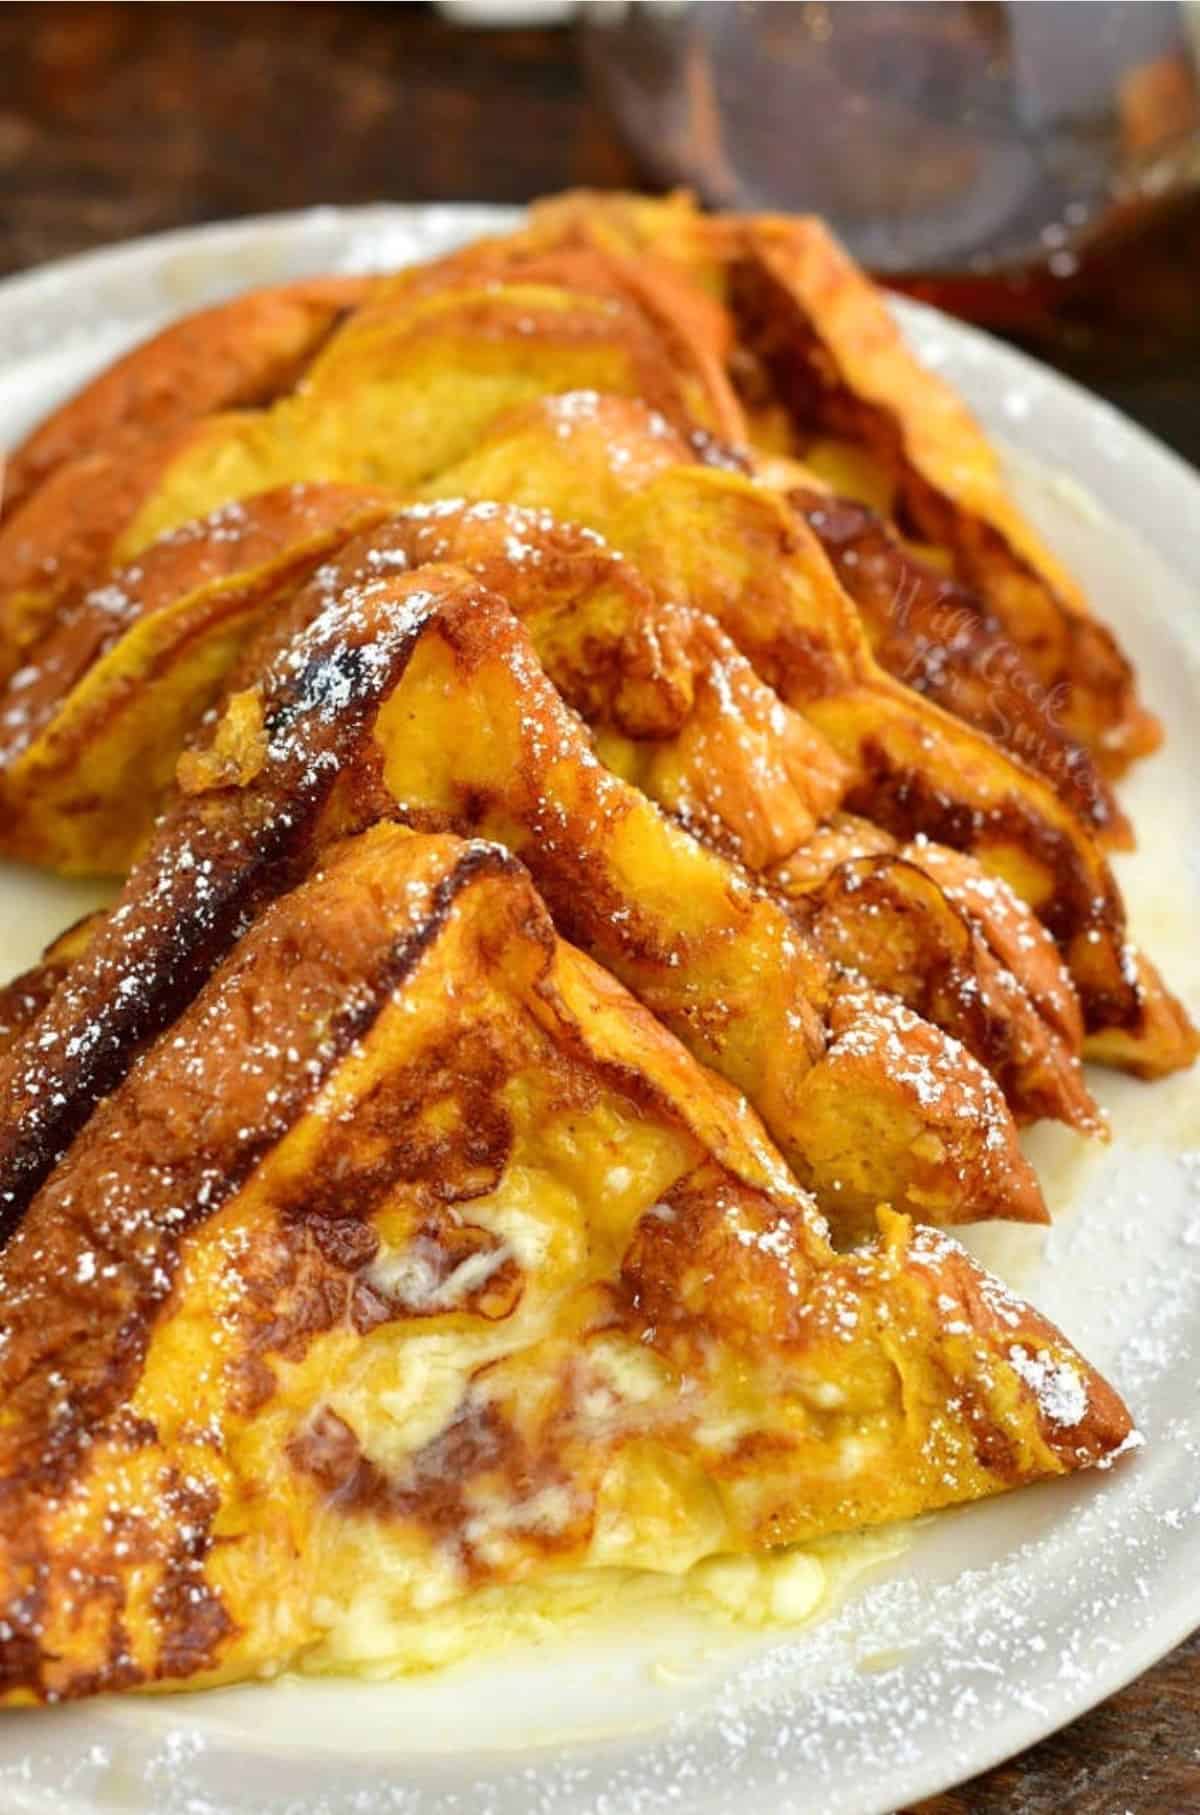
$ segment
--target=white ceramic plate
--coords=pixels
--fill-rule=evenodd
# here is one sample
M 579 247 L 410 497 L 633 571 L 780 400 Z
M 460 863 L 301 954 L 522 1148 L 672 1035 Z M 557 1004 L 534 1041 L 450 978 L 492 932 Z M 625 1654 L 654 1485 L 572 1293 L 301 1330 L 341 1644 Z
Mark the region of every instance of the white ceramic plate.
M 655 1811 L 876 1815 L 968 1776 L 1046 1734 L 1132 1678 L 1200 1623 L 1200 1089 L 1188 1075 L 1153 1087 L 1098 1073 L 1094 1086 L 1113 1116 L 1113 1146 L 1095 1149 L 1058 1130 L 1039 1130 L 1032 1142 L 1057 1218 L 1052 1234 L 990 1232 L 975 1248 L 1060 1324 L 1129 1396 L 1148 1443 L 1111 1473 L 1062 1482 L 926 1522 L 905 1553 L 820 1625 L 795 1634 L 736 1641 L 675 1623 L 625 1638 L 543 1647 L 392 1685 L 287 1683 L 192 1696 L 126 1699 L 0 1718 L 0 1805 L 8 1815 L 152 1811 L 154 1815 L 532 1815 L 651 1815 Z M 1200 482 L 1184 465 L 1105 406 L 1022 357 L 923 308 L 902 306 L 904 326 L 1009 446 L 1020 497 L 1123 637 L 1169 730 L 1168 750 L 1139 768 L 1124 795 L 1142 837 L 1138 856 L 1121 864 L 1135 929 L 1194 1008 L 1200 1011 L 1200 677 L 1195 650 L 1200 640 Z M 248 285 L 329 269 L 387 268 L 510 223 L 504 210 L 382 207 L 301 214 L 178 233 L 71 261 L 0 285 L 0 443 L 8 442 L 100 365 L 166 318 Z M 84 905 L 84 892 L 9 868 L 0 872 L 0 965 L 15 970 Z

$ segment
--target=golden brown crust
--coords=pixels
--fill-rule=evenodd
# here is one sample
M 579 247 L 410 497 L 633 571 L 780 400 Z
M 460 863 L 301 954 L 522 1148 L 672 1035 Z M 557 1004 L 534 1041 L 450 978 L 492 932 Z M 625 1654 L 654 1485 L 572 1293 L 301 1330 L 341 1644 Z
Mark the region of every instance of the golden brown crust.
M 436 940 L 460 893 L 511 867 L 502 854 L 429 839 L 393 880 L 384 860 L 400 834 L 383 827 L 252 929 L 184 1021 L 178 1041 L 165 1040 L 144 1057 L 116 1098 L 102 1108 L 39 1200 L 37 1212 L 3 1255 L 5 1424 L 0 1434 L 0 1567 L 7 1616 L 0 1654 L 2 1692 L 52 1698 L 204 1671 L 237 1628 L 203 1576 L 220 1495 L 165 1459 L 154 1471 L 149 1501 L 122 1503 L 118 1486 L 99 1530 L 84 1521 L 81 1577 L 120 1583 L 139 1567 L 158 1583 L 144 1614 L 156 1628 L 153 1662 L 143 1666 L 146 1633 L 131 1629 L 139 1604 L 129 1585 L 99 1602 L 99 1619 L 73 1635 L 77 1657 L 40 1656 L 32 1641 L 56 1598 L 71 1623 L 68 1581 L 50 1580 L 45 1528 L 90 1467 L 89 1451 L 100 1438 L 125 1471 L 125 1492 L 166 1434 L 128 1410 L 156 1323 L 164 1319 L 188 1230 L 214 1215 L 289 1128 Z M 326 1239 L 330 1253 L 348 1252 L 333 1223 Z
M 53 624 L 62 604 L 101 578 L 112 565 L 115 540 L 177 456 L 192 446 L 195 430 L 186 424 L 150 438 L 116 429 L 106 445 L 60 464 L 0 525 L 0 676 L 6 683 Z
M 1081 590 L 1028 526 L 1003 486 L 997 457 L 958 398 L 910 354 L 879 293 L 860 275 L 820 221 L 766 218 L 749 222 L 742 235 L 743 252 L 731 271 L 732 300 L 739 327 L 801 432 L 831 433 L 868 446 L 896 477 L 901 492 L 898 509 L 926 540 L 952 550 L 958 575 L 980 591 L 1046 686 L 1063 688 L 1065 727 L 1090 749 L 1101 768 L 1113 774 L 1158 745 L 1162 730 L 1137 700 L 1133 673 L 1110 631 L 1090 616 Z
M 725 369 L 731 328 L 726 311 L 683 278 L 668 262 L 650 257 L 632 257 L 585 236 L 567 236 L 561 244 L 539 246 L 536 231 L 473 244 L 443 259 L 402 272 L 384 281 L 374 307 L 386 312 L 386 298 L 430 294 L 439 290 L 502 282 L 546 285 L 624 300 L 652 323 L 682 390 L 685 416 L 673 397 L 667 399 L 671 418 L 680 428 L 698 428 L 736 445 L 746 439 L 746 420 Z
M 0 1238 L 21 1217 L 30 1197 L 102 1096 L 123 1079 L 141 1046 L 180 1013 L 256 911 L 305 876 L 314 861 L 318 828 L 330 838 L 380 817 L 381 798 L 370 774 L 343 786 L 340 825 L 320 826 L 320 815 L 344 764 L 350 769 L 387 681 L 404 668 L 423 612 L 435 603 L 435 591 L 411 586 L 413 609 L 386 627 L 376 626 L 373 672 L 363 672 L 353 641 L 335 650 L 323 679 L 330 692 L 307 699 L 304 744 L 289 743 L 259 783 L 236 791 L 184 795 L 150 842 L 90 944 L 85 965 L 74 967 L 41 1016 L 0 1061 L 0 1090 L 7 1114 L 0 1129 Z M 467 583 L 467 575 L 441 569 L 431 584 L 443 598 Z
M 0 987 L 0 1052 L 16 1038 L 44 1009 L 77 960 L 83 955 L 103 920 L 103 909 L 84 916 L 52 941 L 36 964 Z
M 500 594 L 528 629 L 548 676 L 597 733 L 597 752 L 603 761 L 707 842 L 756 874 L 793 859 L 842 797 L 847 772 L 826 743 L 766 687 L 713 621 L 648 594 L 631 563 L 537 513 L 487 504 L 403 511 L 373 534 L 377 561 L 402 557 L 411 569 L 431 560 L 452 560 Z M 1083 1031 L 1075 998 L 1049 937 L 1000 883 L 989 895 L 1005 895 L 1013 930 L 1000 961 L 943 895 L 929 864 L 924 881 L 913 876 L 913 865 L 888 861 L 877 868 L 874 890 L 851 889 L 849 872 L 830 884 L 818 915 L 803 920 L 831 956 L 955 1036 L 999 1079 L 1020 1119 L 1054 1114 L 1091 1133 L 1100 1125 L 1077 1064 Z M 1024 972 L 1034 958 L 1074 1011 L 1048 1014 L 1026 993 Z M 955 880 L 975 875 L 971 861 L 959 858 Z M 286 612 L 270 634 L 280 635 L 289 620 Z M 978 896 L 988 889 L 982 872 L 975 880 Z
M 908 354 L 878 295 L 816 221 L 710 220 L 691 214 L 681 198 L 665 203 L 575 195 L 542 207 L 522 232 L 482 243 L 394 279 L 350 286 L 360 337 L 457 285 L 461 294 L 479 282 L 602 297 L 621 313 L 640 392 L 685 430 L 698 426 L 728 441 L 742 440 L 747 425 L 722 369 L 729 357 L 771 377 L 803 429 L 845 433 L 881 458 L 902 487 L 896 510 L 954 553 L 960 577 L 979 586 L 1011 638 L 1014 685 L 1065 691 L 1067 730 L 1092 748 L 1101 767 L 1115 769 L 1157 741 L 1155 722 L 1136 704 L 1129 667 L 1105 629 L 1090 618 L 1073 582 L 1034 537 L 1003 488 L 994 454 L 958 401 Z M 160 455 L 135 459 L 123 494 L 116 476 L 83 464 L 13 538 L 0 538 L 0 567 L 11 633 L 23 639 L 69 585 L 94 575 L 107 523 L 114 538 L 143 501 L 155 530 L 181 517 L 153 513 L 154 482 L 192 448 L 204 466 L 205 444 L 172 439 L 201 415 L 270 393 L 253 373 L 295 340 L 301 370 L 320 346 L 303 325 L 330 301 L 319 284 L 245 298 L 179 327 L 138 350 L 39 432 L 55 457 L 37 468 L 52 475 L 89 432 L 92 447 L 126 465 L 148 438 L 160 444 Z M 213 352 L 211 378 L 175 375 L 182 353 L 197 332 Z M 54 517 L 76 522 L 62 555 L 55 546 Z M 524 329 L 534 341 L 553 329 L 534 309 Z M 730 316 L 715 292 L 734 304 L 744 344 L 733 348 Z M 492 331 L 486 307 L 473 324 L 477 340 Z M 198 509 L 222 501 L 210 491 L 195 500 Z M 244 314 L 246 348 L 231 331 Z M 18 453 L 18 494 L 28 493 Z M 234 418 L 222 435 L 244 432 Z M 651 339 L 638 351 L 642 327 Z
M 955 1035 L 998 1081 L 1019 1121 L 1051 1116 L 1094 1136 L 1105 1127 L 1083 1079 L 1080 1063 L 1083 1035 L 1077 1000 L 1048 935 L 1032 948 L 1052 974 L 1055 1000 L 1049 1012 L 1039 984 L 1045 979 L 1021 949 L 1015 972 L 993 952 L 976 917 L 960 908 L 951 891 L 935 880 L 937 870 L 894 853 L 846 861 L 809 877 L 802 891 L 787 886 L 791 865 L 786 862 L 777 883 L 825 951 L 851 975 L 898 999 L 923 1019 Z M 1020 916 L 1022 936 L 1028 940 L 1037 924 L 1026 912 Z M 1056 1012 L 1060 999 L 1068 1004 L 1065 1018 Z
M 861 615 L 876 659 L 886 671 L 996 742 L 1015 759 L 1042 774 L 1096 837 L 1114 848 L 1130 848 L 1133 830 L 1087 750 L 1064 731 L 1058 715 L 1063 702 L 1058 692 L 1030 674 L 1021 651 L 975 591 L 909 554 L 886 521 L 861 504 L 820 491 L 796 487 L 788 492 L 790 503 L 803 514 Z
M 580 191 L 539 204 L 524 239 L 540 245 L 587 244 L 676 265 L 698 290 L 730 310 L 736 327 L 710 336 L 710 344 L 725 351 L 755 423 L 784 417 L 801 438 L 832 434 L 871 451 L 898 488 L 893 513 L 932 543 L 952 551 L 958 577 L 981 592 L 1023 659 L 1013 663 L 1014 678 L 1066 692 L 1066 730 L 1090 749 L 1100 770 L 1115 774 L 1160 741 L 1158 722 L 1138 703 L 1131 667 L 1108 630 L 1091 618 L 1079 587 L 1034 533 L 1006 489 L 996 456 L 960 400 L 910 353 L 879 291 L 853 264 L 822 222 L 812 218 L 702 216 L 682 194 L 661 201 Z
M 1104 1051 L 1141 1054 L 1140 1063 L 1157 1071 L 1191 1063 L 1190 1037 L 1181 1033 L 1180 1011 L 1151 967 L 1136 971 L 1126 956 L 1123 903 L 1103 854 L 1049 784 L 885 673 L 872 658 L 859 618 L 811 532 L 777 493 L 738 470 L 700 463 L 680 439 L 649 423 L 636 402 L 570 397 L 538 402 L 497 423 L 472 456 L 428 486 L 430 495 L 510 498 L 588 523 L 633 560 L 659 596 L 682 600 L 717 620 L 767 684 L 818 729 L 852 771 L 843 805 L 904 841 L 920 837 L 970 852 L 1017 891 L 1056 939 L 1078 991 L 1089 1032 L 1125 1029 Z
M 317 350 L 345 313 L 361 305 L 371 291 L 371 279 L 331 276 L 253 291 L 183 318 L 138 345 L 46 419 L 8 456 L 0 492 L 0 520 L 14 512 L 53 472 L 119 434 L 127 447 L 132 436 L 152 438 L 175 432 L 204 415 L 221 410 L 265 406 L 290 391 Z
M 404 291 L 354 314 L 314 352 L 300 389 L 263 410 L 232 408 L 170 419 L 152 430 L 120 421 L 87 451 L 57 466 L 0 527 L 0 675 L 7 676 L 48 627 L 63 602 L 169 530 L 231 501 L 274 486 L 317 477 L 353 483 L 411 486 L 467 450 L 475 432 L 510 402 L 588 384 L 641 397 L 681 429 L 735 430 L 739 412 L 717 363 L 677 364 L 677 345 L 627 283 L 588 289 L 525 281 L 452 290 Z M 406 420 L 389 410 L 389 389 L 407 387 L 423 406 Z
M 331 550 L 386 512 L 387 506 L 361 487 L 292 486 L 222 510 L 159 541 L 138 561 L 63 608 L 54 625 L 0 695 L 0 846 L 11 855 L 70 873 L 125 873 L 163 802 L 182 742 L 214 701 L 237 654 L 273 602 L 299 585 Z
M 302 1661 L 364 1570 L 364 1540 L 446 1595 L 615 1560 L 613 1513 L 624 1507 L 642 1556 L 756 1549 L 913 1514 L 1109 1459 L 1131 1439 L 1128 1412 L 1060 1335 L 942 1238 L 913 1237 L 905 1219 L 883 1216 L 879 1241 L 839 1258 L 753 1119 L 608 978 L 558 941 L 521 868 L 497 850 L 380 826 L 329 855 L 323 872 L 262 914 L 170 1032 L 153 1043 L 52 1175 L 1 1261 L 0 1700 L 55 1701 L 111 1689 L 227 1682 Z M 460 1345 L 446 1403 L 400 1445 L 389 1434 L 424 1329 Z M 512 1246 L 512 1212 L 544 1233 L 530 1248 Z M 383 1615 L 405 1612 L 403 1586 L 377 1600 Z
M 711 845 L 755 872 L 796 854 L 842 797 L 847 772 L 826 743 L 766 687 L 712 620 L 652 596 L 632 567 L 593 537 L 537 513 L 487 505 L 412 507 L 372 528 L 369 563 L 381 575 L 451 559 L 501 594 L 529 631 L 552 681 L 596 731 L 602 760 Z M 257 498 L 151 546 L 129 579 L 118 577 L 47 640 L 35 677 L 19 690 L 22 739 L 30 739 L 29 754 L 7 770 L 7 796 L 9 849 L 93 868 L 130 862 L 160 803 L 153 784 L 179 740 L 164 709 L 175 695 L 176 642 L 215 635 L 228 661 L 270 604 L 270 620 L 242 664 L 247 684 L 312 610 L 303 591 L 290 605 L 286 595 L 311 567 L 387 507 L 343 487 L 295 488 Z M 987 975 L 992 963 L 928 881 L 918 926 L 897 871 L 889 892 L 855 896 L 855 914 L 838 916 L 831 955 L 925 1013 L 1000 1078 L 1017 1116 L 1057 1115 L 1088 1129 L 1096 1122 L 1073 1060 L 1082 1034 L 1070 1029 L 1054 1066 L 1020 984 L 1020 953 L 1003 999 Z M 262 752 L 232 709 L 222 722 L 220 750 L 184 760 L 189 784 L 202 785 L 215 760 L 223 780 L 251 780 Z M 114 621 L 126 635 L 108 659 L 115 680 L 93 671 L 83 695 L 71 696 L 85 633 L 115 640 Z M 144 814 L 139 822 L 112 784 L 97 785 L 114 760 L 106 751 L 122 735 Z M 151 692 L 146 658 L 125 651 L 159 613 Z M 59 688 L 70 698 L 48 733 L 38 733 Z M 57 818 L 52 812 L 57 777 L 74 792 Z M 835 923 L 828 909 L 811 922 L 818 938 Z M 115 816 L 114 837 L 106 839 L 105 800 Z M 892 954 L 890 969 L 874 962 L 880 952 Z M 892 909 L 890 932 L 879 917 Z
M 1090 1030 L 1085 1040 L 1084 1056 L 1092 1062 L 1115 1066 L 1149 1081 L 1189 1067 L 1200 1053 L 1200 1034 L 1184 1005 L 1168 990 L 1153 963 L 1135 947 L 1127 943 L 1124 954 L 1127 971 L 1136 979 L 1139 1008 L 1138 1016 L 1125 1027 L 1115 1026 Z
M 860 915 L 876 926 L 868 963 L 854 961 L 875 987 L 897 994 L 909 1007 L 953 1031 L 1008 1090 L 1017 1115 L 1027 1114 L 1044 1088 L 1057 1105 L 1054 1114 L 1096 1133 L 1096 1105 L 1081 1091 L 1077 1064 L 1085 1038 L 1079 999 L 1051 937 L 1009 887 L 967 855 L 921 837 L 903 846 L 873 823 L 840 813 L 771 872 L 771 885 L 813 917 L 817 935 L 832 955 L 849 954 Z M 1009 1067 L 1018 1068 L 1020 1087 L 1009 1084 Z
M 703 223 L 683 204 L 566 202 L 519 234 L 369 287 L 299 287 L 209 313 L 130 356 L 25 445 L 0 543 L 0 643 L 38 651 L 4 695 L 0 832 L 35 855 L 125 862 L 145 828 L 120 798 L 136 776 L 147 822 L 169 760 L 201 717 L 168 805 L 113 910 L 74 930 L 0 1004 L 0 1505 L 0 1703 L 149 1685 L 205 1685 L 296 1665 L 355 1667 L 365 1596 L 384 1631 L 430 1604 L 600 1566 L 672 1567 L 915 1515 L 1114 1457 L 1136 1439 L 1122 1402 L 1062 1338 L 945 1239 L 882 1207 L 887 1198 L 932 1223 L 1047 1214 L 990 1066 L 1020 1110 L 1096 1127 L 1077 1061 L 1086 1019 L 1096 1050 L 1148 1071 L 1190 1059 L 1196 1036 L 1154 974 L 1123 942 L 1120 900 L 1100 856 L 1052 789 L 886 675 L 809 527 L 732 444 L 749 432 L 726 373 L 810 357 L 782 227 Z M 937 492 L 938 464 L 904 442 L 919 387 L 867 332 L 847 374 L 816 360 L 823 426 L 862 435 L 895 464 L 905 518 L 939 532 L 1043 663 L 1061 663 L 1137 742 L 1128 670 L 1082 610 L 1067 610 L 1014 519 Z M 878 586 L 909 567 L 893 534 L 856 519 L 853 553 L 875 552 Z M 879 303 L 846 282 L 814 328 L 831 344 Z M 386 486 L 481 496 L 394 510 Z M 960 663 L 942 694 L 967 719 L 981 707 Z M 840 1255 L 804 1185 L 858 1249 Z M 142 557 L 101 591 L 85 590 L 121 554 Z M 972 447 L 933 422 L 921 448 Z M 731 345 L 729 274 L 748 341 Z M 525 498 L 589 529 L 496 502 Z M 972 653 L 999 634 L 977 609 Z
M 382 831 L 331 863 L 327 873 L 260 918 L 208 984 L 204 1000 L 185 1011 L 173 1034 L 136 1062 L 118 1095 L 97 1110 L 5 1254 L 7 1334 L 4 1358 L 7 1405 L 12 1415 L 1 1436 L 0 1472 L 10 1485 L 15 1475 L 55 1486 L 74 1463 L 91 1423 L 107 1417 L 128 1392 L 141 1360 L 140 1345 L 118 1333 L 145 1329 L 168 1292 L 180 1244 L 192 1220 L 213 1214 L 318 1091 L 322 1081 L 413 968 L 461 891 L 484 873 L 504 873 L 504 854 L 427 840 L 427 867 L 437 887 L 413 886 L 424 910 L 403 922 L 383 860 L 400 834 Z M 73 1429 L 51 1414 L 59 1388 L 48 1358 L 69 1347 L 76 1367 Z M 102 1175 L 115 1154 L 122 1157 L 108 1190 L 81 1201 L 74 1190 L 80 1178 Z M 304 1015 L 289 1016 L 290 1047 L 268 1038 L 286 1001 L 304 1004 Z M 87 1291 L 71 1291 L 83 1250 L 116 1262 L 87 1273 Z M 177 1130 L 204 1118 L 204 1141 L 193 1146 L 180 1143 Z M 57 1286 L 45 1302 L 37 1289 L 39 1268 Z M 252 1145 L 239 1131 L 248 1124 L 255 1130 Z M 255 1064 L 246 1064 L 245 1048 L 255 1049 Z M 89 1220 L 88 1201 L 104 1214 Z
M 784 914 L 743 884 L 739 875 L 667 823 L 637 794 L 594 765 L 515 621 L 481 599 L 474 610 L 451 604 L 428 629 L 426 666 L 408 670 L 403 691 L 414 703 L 391 702 L 375 733 L 384 753 L 386 787 L 416 824 L 443 823 L 501 838 L 526 861 L 561 930 L 611 969 L 702 1060 L 745 1091 L 799 1175 L 834 1217 L 868 1207 L 818 1132 L 824 1112 L 840 1121 L 840 1141 L 873 1140 L 887 1191 L 870 1190 L 940 1222 L 999 1214 L 1040 1221 L 1045 1214 L 1032 1172 L 1021 1157 L 1001 1095 L 965 1050 L 931 1026 L 911 1041 L 911 1070 L 881 1062 L 892 1011 L 863 996 L 859 1018 L 876 1057 L 845 1087 L 820 1057 L 810 1070 L 798 1049 L 793 1021 L 803 1001 L 819 1004 L 824 998 L 823 961 Z M 486 719 L 488 743 L 477 743 L 468 733 L 458 687 Z M 461 742 L 448 760 L 411 748 L 411 727 L 418 725 L 433 750 L 450 751 L 457 723 Z M 939 1121 L 937 1143 L 919 1139 L 931 1116 Z M 514 751 L 514 765 L 496 761 L 497 743 Z M 562 772 L 571 751 L 570 781 Z
M 193 989 L 241 916 L 310 860 L 315 841 L 397 811 L 413 826 L 497 837 L 528 862 L 562 931 L 607 964 L 702 1059 L 748 1094 L 795 1164 L 837 1214 L 870 1211 L 829 1157 L 868 1129 L 890 1197 L 940 1221 L 1000 1215 L 1041 1221 L 1045 1208 L 1000 1093 L 967 1052 L 933 1028 L 922 1028 L 908 1071 L 881 1062 L 895 1025 L 864 997 L 860 1014 L 881 1055 L 841 1085 L 819 1074 L 827 964 L 785 913 L 595 761 L 575 719 L 538 667 L 526 635 L 505 607 L 455 569 L 428 566 L 403 579 L 380 578 L 370 535 L 351 545 L 305 589 L 309 625 L 283 645 L 261 675 L 255 711 L 236 703 L 233 736 L 216 728 L 211 766 L 191 765 L 186 795 L 136 870 L 80 977 L 71 979 L 8 1060 L 8 1079 L 24 1096 L 22 1116 L 7 1129 L 4 1188 L 16 1206 L 71 1131 L 64 1118 L 82 1111 L 142 1039 L 178 1008 L 179 989 Z M 189 901 L 188 878 L 199 870 L 207 882 L 200 902 Z M 921 1141 L 931 1108 L 939 1119 L 937 1140 Z M 73 1052 L 69 1079 L 57 1073 L 58 1054 Z M 821 1128 L 827 1117 L 840 1122 L 836 1144 Z M 237 746 L 248 739 L 255 760 L 244 766 Z

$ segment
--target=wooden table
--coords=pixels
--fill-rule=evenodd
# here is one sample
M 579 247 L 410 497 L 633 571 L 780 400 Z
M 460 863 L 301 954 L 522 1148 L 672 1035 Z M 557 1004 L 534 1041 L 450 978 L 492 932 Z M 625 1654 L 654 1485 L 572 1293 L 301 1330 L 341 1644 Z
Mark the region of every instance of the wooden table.
M 559 31 L 452 31 L 424 6 L 317 5 L 0 5 L 0 273 L 157 229 L 247 213 L 379 199 L 520 201 L 571 184 L 636 184 L 639 173 L 582 87 L 569 34 Z M 1137 1683 L 1049 1740 L 960 1789 L 919 1806 L 924 1815 L 1196 1815 L 1200 1810 L 1200 1639 L 1200 1633 Z M 1159 418 L 1152 394 L 1143 414 L 1186 448 L 1194 421 L 1170 386 Z

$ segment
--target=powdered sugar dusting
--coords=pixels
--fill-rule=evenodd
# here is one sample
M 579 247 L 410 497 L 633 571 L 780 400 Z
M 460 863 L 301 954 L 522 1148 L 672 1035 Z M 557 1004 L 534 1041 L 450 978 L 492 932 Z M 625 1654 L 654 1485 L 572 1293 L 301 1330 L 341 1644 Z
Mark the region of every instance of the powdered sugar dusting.
M 1107 1082 L 1118 1138 L 1135 1134 L 1143 1148 L 1086 1190 L 1086 1205 L 1054 1228 L 1033 1294 L 1117 1379 L 1146 1425 L 1148 1448 L 1102 1482 L 1069 1483 L 944 1519 L 917 1541 L 895 1578 L 870 1588 L 828 1624 L 747 1664 L 664 1732 L 616 1743 L 552 1745 L 518 1755 L 461 1751 L 464 1707 L 480 1747 L 520 1740 L 528 1714 L 495 1675 L 459 1698 L 458 1750 L 422 1759 L 407 1686 L 281 1689 L 73 1710 L 59 1717 L 9 1715 L 0 1742 L 0 1803 L 57 1809 L 74 1800 L 170 1815 L 543 1815 L 672 1810 L 868 1811 L 894 1808 L 1045 1732 L 1149 1662 L 1197 1613 L 1200 1440 L 1195 1411 L 1200 1364 L 1200 1207 L 1185 1169 L 1153 1144 L 1162 1125 L 1177 1145 L 1184 1094 Z M 380 270 L 512 223 L 506 214 L 439 209 L 326 211 L 177 238 L 170 249 L 127 248 L 88 265 L 19 279 L 0 303 L 0 361 L 8 361 L 9 434 L 67 384 L 160 318 L 234 288 L 329 266 Z M 1034 444 L 1061 447 L 1086 480 L 1163 527 L 1151 539 L 1181 565 L 1195 560 L 1175 532 L 1190 512 L 1171 496 L 1193 482 L 1109 411 L 1008 351 L 911 304 L 896 304 L 923 347 L 995 420 Z M 1124 556 L 1129 630 L 1140 664 L 1163 593 Z M 1092 564 L 1097 602 L 1117 618 L 1124 582 L 1110 542 Z M 1154 822 L 1166 807 L 1184 719 L 1166 756 L 1147 766 Z M 1067 510 L 1050 499 L 1060 530 Z
M 1080 1424 L 1088 1411 L 1088 1395 L 1085 1381 L 1073 1365 L 1057 1359 L 1042 1349 L 1034 1354 L 1017 1344 L 1009 1353 L 1009 1360 L 1022 1379 L 1032 1388 L 1043 1416 L 1057 1426 L 1068 1427 Z

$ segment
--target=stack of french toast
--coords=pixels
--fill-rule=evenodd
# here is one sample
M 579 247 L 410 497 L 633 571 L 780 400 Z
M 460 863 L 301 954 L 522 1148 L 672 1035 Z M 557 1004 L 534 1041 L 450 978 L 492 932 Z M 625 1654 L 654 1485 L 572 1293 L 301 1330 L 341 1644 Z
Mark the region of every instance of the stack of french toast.
M 384 277 L 319 279 L 247 295 L 180 322 L 127 355 L 38 427 L 8 460 L 0 528 L 0 852 L 55 871 L 121 878 L 113 904 L 65 933 L 0 999 L 0 1694 L 9 1704 L 357 1665 L 355 1612 L 369 1596 L 378 1627 L 591 1571 L 687 1568 L 882 1524 L 1114 1459 L 1137 1440 L 1122 1400 L 1054 1327 L 980 1268 L 945 1230 L 986 1219 L 1047 1220 L 1018 1128 L 1043 1117 L 1104 1139 L 1083 1059 L 1155 1078 L 1192 1063 L 1197 1035 L 1149 960 L 1131 944 L 1107 852 L 1133 840 L 1112 782 L 1160 738 L 1119 645 L 1010 499 L 995 454 L 961 404 L 907 349 L 881 296 L 816 221 L 704 216 L 685 198 L 570 195 L 534 207 L 521 230 Z

